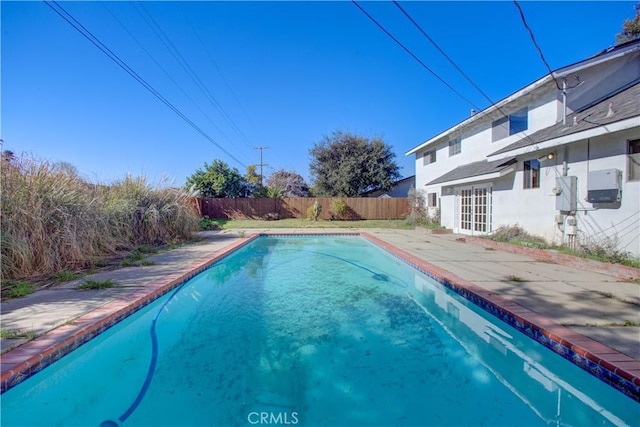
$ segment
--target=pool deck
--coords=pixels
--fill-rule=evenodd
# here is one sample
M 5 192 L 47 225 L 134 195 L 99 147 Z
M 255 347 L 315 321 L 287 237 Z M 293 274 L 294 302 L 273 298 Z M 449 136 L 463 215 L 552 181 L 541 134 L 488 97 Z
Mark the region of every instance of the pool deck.
M 246 243 L 248 237 L 256 233 L 292 234 L 362 232 L 396 248 L 422 266 L 449 280 L 474 289 L 477 293 L 499 302 L 516 314 L 519 310 L 558 335 L 579 343 L 580 347 L 631 374 L 640 386 L 640 270 L 578 261 L 572 262 L 562 259 L 555 261 L 525 250 L 510 252 L 499 246 L 492 247 L 465 236 L 432 234 L 425 230 L 357 229 L 267 229 L 219 232 L 203 232 L 201 242 L 147 257 L 154 265 L 101 272 L 87 277 L 96 280 L 113 279 L 121 285 L 110 289 L 81 291 L 75 289 L 80 279 L 45 289 L 25 297 L 1 303 L 0 324 L 3 330 L 29 332 L 36 335 L 37 339 L 1 339 L 2 390 L 9 383 L 18 382 L 23 372 L 61 357 L 65 352 L 85 342 L 160 293 L 167 287 L 183 281 L 225 254 L 229 249 Z

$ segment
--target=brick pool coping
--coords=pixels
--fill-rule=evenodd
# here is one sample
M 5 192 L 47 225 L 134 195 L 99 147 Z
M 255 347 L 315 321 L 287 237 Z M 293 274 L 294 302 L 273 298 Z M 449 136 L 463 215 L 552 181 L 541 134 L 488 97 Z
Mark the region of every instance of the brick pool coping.
M 603 344 L 561 325 L 550 319 L 460 277 L 446 270 L 425 261 L 378 238 L 367 233 L 359 234 L 456 293 L 492 314 L 516 329 L 633 399 L 640 403 L 640 362 Z
M 470 301 L 509 324 L 528 336 L 640 403 L 640 362 L 555 322 L 447 271 L 427 262 L 368 233 L 328 233 L 257 233 L 232 244 L 186 266 L 178 272 L 150 282 L 140 289 L 113 301 L 8 352 L 1 356 L 0 394 L 4 392 L 43 369 L 154 300 L 180 285 L 246 244 L 261 236 L 344 235 L 359 235 L 378 246 Z
M 71 322 L 61 326 L 0 356 L 1 373 L 0 378 L 0 393 L 3 393 L 48 366 L 141 308 L 180 285 L 246 244 L 259 237 L 259 234 L 254 234 L 229 245 L 184 267 L 179 271 L 148 283 L 136 291 L 120 297 L 108 303 L 97 309 L 83 315 Z

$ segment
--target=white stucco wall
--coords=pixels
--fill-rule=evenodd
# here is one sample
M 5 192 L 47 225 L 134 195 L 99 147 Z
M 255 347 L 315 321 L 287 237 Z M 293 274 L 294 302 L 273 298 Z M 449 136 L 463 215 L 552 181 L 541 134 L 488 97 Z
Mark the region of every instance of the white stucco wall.
M 609 130 L 610 134 L 582 141 L 572 142 L 554 149 L 555 159 L 542 161 L 540 175 L 540 187 L 536 189 L 523 189 L 523 161 L 543 157 L 551 150 L 536 150 L 533 145 L 527 154 L 518 156 L 517 170 L 503 177 L 483 182 L 470 178 L 464 186 L 479 185 L 490 185 L 492 190 L 492 229 L 505 225 L 519 224 L 531 233 L 544 237 L 551 242 L 560 243 L 567 239 L 564 230 L 556 222 L 556 196 L 552 190 L 556 185 L 556 177 L 565 174 L 577 177 L 577 236 L 580 241 L 612 239 L 618 242 L 618 249 L 640 255 L 640 182 L 627 180 L 627 140 L 640 138 L 640 130 L 637 126 L 634 130 L 618 131 Z M 425 186 L 431 181 L 460 166 L 486 159 L 487 155 L 507 146 L 541 129 L 562 121 L 564 108 L 561 93 L 554 82 L 550 80 L 540 85 L 534 84 L 511 96 L 501 110 L 478 114 L 477 120 L 469 119 L 434 138 L 416 152 L 416 189 L 422 189 L 427 193 L 437 193 L 440 204 L 441 225 L 459 231 L 459 200 L 456 195 L 463 186 L 448 187 L 441 184 Z M 635 80 L 640 73 L 640 52 L 635 51 L 604 58 L 597 58 L 587 64 L 577 64 L 574 70 L 565 70 L 569 87 L 567 94 L 567 113 L 589 104 Z M 586 201 L 589 171 L 618 168 L 623 173 L 621 203 L 597 206 Z M 528 130 L 493 142 L 491 124 L 503 114 L 510 114 L 528 106 Z M 461 153 L 450 157 L 448 145 L 449 139 L 461 137 Z M 435 163 L 423 166 L 423 153 L 436 148 L 437 158 Z M 508 152 L 501 156 L 492 156 L 492 160 L 512 157 Z M 567 171 L 562 165 L 566 161 Z
M 461 153 L 449 157 L 449 137 L 444 138 L 415 153 L 416 169 L 416 188 L 424 188 L 427 183 L 462 165 L 474 162 L 485 160 L 488 155 L 517 141 L 539 130 L 555 124 L 562 118 L 558 116 L 560 110 L 559 105 L 559 94 L 555 86 L 547 86 L 540 93 L 526 95 L 511 106 L 503 108 L 504 113 L 510 114 L 528 105 L 528 131 L 518 133 L 496 141 L 492 143 L 492 121 L 498 117 L 487 118 L 467 129 L 451 135 L 451 139 L 459 135 L 461 139 Z M 423 165 L 423 153 L 436 149 L 436 162 L 427 165 Z M 429 188 L 427 192 L 434 192 L 434 188 Z
M 567 160 L 568 176 L 577 176 L 577 233 L 582 242 L 588 239 L 601 242 L 605 237 L 617 241 L 619 249 L 640 256 L 640 181 L 627 181 L 628 168 L 627 149 L 628 140 L 640 138 L 640 129 L 635 129 L 582 141 L 558 148 L 556 157 L 552 161 L 546 160 L 541 163 L 540 187 L 536 189 L 523 189 L 523 161 L 543 155 L 543 152 L 532 152 L 529 157 L 525 156 L 519 159 L 517 172 L 493 183 L 493 229 L 503 225 L 518 224 L 533 234 L 541 236 L 552 242 L 559 243 L 564 241 L 563 231 L 555 224 L 556 206 L 556 196 L 551 192 L 556 183 L 555 177 L 563 174 L 563 160 Z M 586 201 L 589 170 L 615 169 L 622 170 L 622 199 L 619 204 L 603 205 L 598 207 Z M 443 218 L 453 214 L 445 214 L 443 209 Z

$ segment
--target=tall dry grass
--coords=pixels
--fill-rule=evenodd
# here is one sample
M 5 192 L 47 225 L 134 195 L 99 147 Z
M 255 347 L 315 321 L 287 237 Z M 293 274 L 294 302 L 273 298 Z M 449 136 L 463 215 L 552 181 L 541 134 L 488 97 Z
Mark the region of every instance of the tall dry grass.
M 187 239 L 197 228 L 199 216 L 192 199 L 180 190 L 151 184 L 143 177 L 127 177 L 109 186 L 88 183 L 72 170 L 47 161 L 40 161 L 29 158 L 2 159 L 1 170 L 1 233 L 0 238 L 2 279 L 19 279 L 34 275 L 49 274 L 62 270 L 89 267 L 98 259 L 140 244 L 150 244 Z

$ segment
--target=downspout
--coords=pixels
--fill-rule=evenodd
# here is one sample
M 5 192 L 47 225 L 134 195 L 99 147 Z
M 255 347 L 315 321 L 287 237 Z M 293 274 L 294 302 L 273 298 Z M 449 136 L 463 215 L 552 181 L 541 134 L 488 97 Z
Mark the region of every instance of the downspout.
M 566 78 L 562 78 L 562 93 L 563 113 L 563 118 L 562 122 L 564 127 L 566 125 L 567 105 L 567 87 Z

